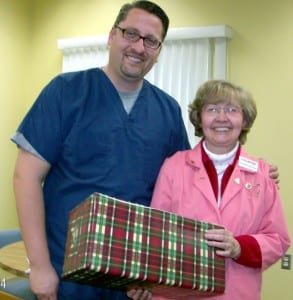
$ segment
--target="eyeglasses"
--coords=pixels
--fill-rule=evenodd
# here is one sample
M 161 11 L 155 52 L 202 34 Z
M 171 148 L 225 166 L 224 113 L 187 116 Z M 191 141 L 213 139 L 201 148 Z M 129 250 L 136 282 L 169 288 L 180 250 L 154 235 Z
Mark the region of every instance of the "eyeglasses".
M 209 114 L 214 114 L 214 115 L 218 114 L 223 110 L 224 113 L 228 115 L 234 115 L 238 114 L 243 111 L 242 110 L 241 107 L 240 107 L 233 105 L 225 105 L 223 106 L 215 104 L 209 104 L 204 107 L 204 111 Z
M 150 36 L 146 36 L 146 37 L 140 35 L 140 34 L 137 30 L 130 28 L 122 28 L 118 26 L 115 26 L 115 28 L 119 29 L 122 33 L 123 38 L 128 41 L 133 43 L 139 41 L 141 38 L 143 41 L 143 45 L 147 48 L 153 49 L 157 49 L 161 46 L 162 42 L 158 40 L 154 37 Z

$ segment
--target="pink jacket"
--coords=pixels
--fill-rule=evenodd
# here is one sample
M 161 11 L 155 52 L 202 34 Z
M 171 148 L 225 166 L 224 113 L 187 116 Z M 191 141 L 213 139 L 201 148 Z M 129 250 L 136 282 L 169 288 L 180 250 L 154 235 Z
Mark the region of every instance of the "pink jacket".
M 290 240 L 277 187 L 273 181 L 268 175 L 269 166 L 264 161 L 249 157 L 241 147 L 239 160 L 231 176 L 222 198 L 219 209 L 214 193 L 204 166 L 202 162 L 200 144 L 193 149 L 178 152 L 164 162 L 156 184 L 151 206 L 160 209 L 176 213 L 186 217 L 222 225 L 236 236 L 244 234 L 252 235 L 258 241 L 262 255 L 262 269 L 243 266 L 230 259 L 226 259 L 226 287 L 224 295 L 209 298 L 215 300 L 259 300 L 261 293 L 262 272 L 284 255 L 290 245 Z M 153 299 L 165 299 L 161 297 L 153 295 Z M 194 299 L 208 299 L 205 297 L 197 297 Z

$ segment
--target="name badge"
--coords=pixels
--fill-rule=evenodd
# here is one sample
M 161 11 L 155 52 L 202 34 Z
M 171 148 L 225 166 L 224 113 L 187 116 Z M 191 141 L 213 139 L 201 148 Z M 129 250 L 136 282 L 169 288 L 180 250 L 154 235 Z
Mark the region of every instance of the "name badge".
M 258 162 L 242 156 L 240 156 L 239 159 L 239 166 L 253 172 L 257 172 L 258 170 Z

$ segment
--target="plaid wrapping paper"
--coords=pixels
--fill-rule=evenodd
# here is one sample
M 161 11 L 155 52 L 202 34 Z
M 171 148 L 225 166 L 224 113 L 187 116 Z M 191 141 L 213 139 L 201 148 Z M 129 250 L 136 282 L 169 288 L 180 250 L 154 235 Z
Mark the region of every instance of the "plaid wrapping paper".
M 174 295 L 174 288 L 166 289 L 166 287 L 177 287 L 176 294 L 176 300 L 179 294 L 185 296 L 195 293 L 224 293 L 225 281 L 225 259 L 215 255 L 215 249 L 207 246 L 204 237 L 205 231 L 212 228 L 220 228 L 219 226 L 182 217 L 175 214 L 124 201 L 98 193 L 94 193 L 72 211 L 70 215 L 65 257 L 62 276 L 64 279 L 108 288 L 123 289 L 130 285 L 137 284 L 151 287 L 153 292 Z

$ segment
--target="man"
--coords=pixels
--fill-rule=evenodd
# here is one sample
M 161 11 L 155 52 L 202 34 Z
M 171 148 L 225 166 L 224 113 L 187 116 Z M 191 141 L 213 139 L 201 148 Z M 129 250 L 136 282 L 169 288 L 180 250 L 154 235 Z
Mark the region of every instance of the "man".
M 149 206 L 158 171 L 165 158 L 180 150 L 190 148 L 180 109 L 176 101 L 168 95 L 144 79 L 145 74 L 151 69 L 158 58 L 169 24 L 169 19 L 160 7 L 150 1 L 135 1 L 122 7 L 109 34 L 109 62 L 104 68 L 59 75 L 45 87 L 20 125 L 12 140 L 20 147 L 15 168 L 14 187 L 20 226 L 30 262 L 31 271 L 30 276 L 31 288 L 39 299 L 127 299 L 126 293 L 105 290 L 78 284 L 60 281 L 64 256 L 69 211 L 95 191 L 119 198 Z

